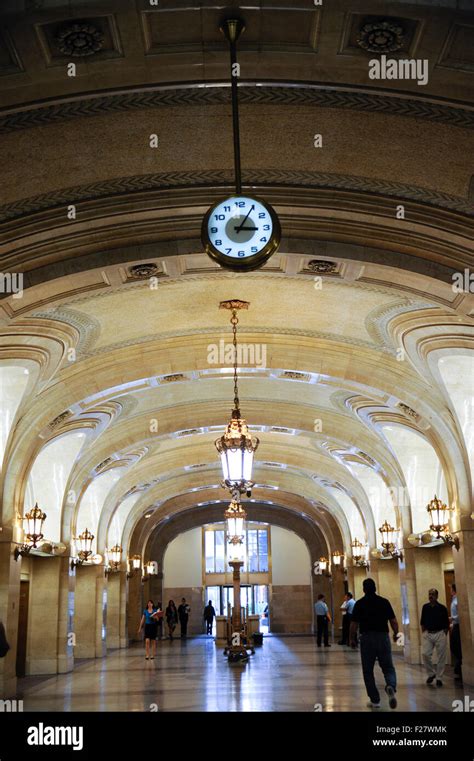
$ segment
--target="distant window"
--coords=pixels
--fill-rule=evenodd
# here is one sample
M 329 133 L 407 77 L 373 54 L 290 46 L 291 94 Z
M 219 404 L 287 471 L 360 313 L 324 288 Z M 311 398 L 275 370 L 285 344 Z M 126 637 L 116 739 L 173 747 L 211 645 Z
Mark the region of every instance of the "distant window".
M 243 553 L 244 562 L 242 571 L 253 573 L 268 573 L 268 528 L 250 528 L 245 530 Z M 222 573 L 229 572 L 228 558 L 230 554 L 230 550 L 227 545 L 225 532 L 223 528 L 217 526 L 213 528 L 206 528 L 204 532 L 204 557 L 205 573 Z

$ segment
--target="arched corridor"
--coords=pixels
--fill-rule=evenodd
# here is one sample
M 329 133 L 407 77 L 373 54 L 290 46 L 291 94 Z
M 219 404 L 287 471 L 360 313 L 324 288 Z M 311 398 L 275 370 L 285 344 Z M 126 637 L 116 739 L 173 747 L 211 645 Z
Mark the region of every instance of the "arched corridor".
M 0 13 L 0 163 L 3 173 L 0 214 L 0 614 L 10 649 L 0 660 L 0 700 L 24 700 L 25 711 L 140 711 L 155 702 L 161 711 L 314 711 L 368 710 L 359 652 L 345 618 L 370 576 L 398 622 L 391 648 L 398 675 L 400 710 L 444 712 L 474 689 L 474 397 L 473 110 L 472 9 L 469 2 L 317 3 L 312 0 L 221 6 L 199 3 L 58 2 L 6 3 Z M 370 60 L 392 55 L 428 62 L 427 82 L 369 76 Z M 245 17 L 237 73 L 229 77 L 228 42 L 218 29 L 230 12 Z M 170 642 L 166 610 L 169 600 L 190 606 L 187 641 Z M 446 669 L 427 685 L 427 637 L 445 631 Z M 432 587 L 450 620 L 419 625 Z M 145 662 L 142 628 L 159 622 L 155 662 Z M 241 672 L 231 669 L 223 654 L 244 646 L 255 650 Z M 330 652 L 316 638 L 322 595 L 328 610 Z M 242 184 L 239 188 L 235 148 L 236 99 L 239 107 Z M 215 253 L 225 236 L 237 244 L 234 264 Z M 229 511 L 234 502 L 247 513 L 233 536 Z M 216 613 L 207 636 L 203 610 L 211 599 Z M 144 612 L 150 599 L 159 604 L 156 621 Z M 222 453 L 222 440 L 233 429 L 235 445 Z M 236 455 L 240 479 L 230 477 Z

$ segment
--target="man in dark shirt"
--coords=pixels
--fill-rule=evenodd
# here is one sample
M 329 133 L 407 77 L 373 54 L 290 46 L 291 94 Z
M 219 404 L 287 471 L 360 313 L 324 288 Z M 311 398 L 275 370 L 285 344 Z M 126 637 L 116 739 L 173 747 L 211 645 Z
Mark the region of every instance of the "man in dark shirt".
M 376 586 L 374 580 L 369 578 L 363 581 L 363 589 L 365 596 L 356 602 L 353 609 L 350 630 L 350 641 L 351 647 L 356 648 L 357 629 L 359 626 L 361 658 L 364 682 L 370 701 L 367 707 L 374 708 L 380 707 L 380 695 L 375 682 L 374 673 L 374 667 L 377 659 L 384 675 L 386 684 L 385 691 L 389 698 L 389 704 L 391 708 L 396 708 L 397 700 L 395 696 L 396 688 L 396 674 L 392 659 L 392 654 L 389 636 L 388 621 L 393 631 L 393 638 L 396 643 L 399 629 L 398 623 L 391 605 L 388 600 L 376 594 Z
M 190 612 L 190 606 L 186 603 L 186 599 L 183 597 L 180 605 L 178 608 L 178 614 L 181 630 L 181 638 L 185 638 L 187 635 L 187 630 L 188 620 Z
M 204 612 L 203 616 L 206 623 L 206 634 L 212 635 L 213 620 L 216 614 L 211 600 L 209 600 L 208 605 L 204 608 Z
M 442 678 L 446 664 L 447 650 L 447 636 L 449 628 L 449 618 L 447 608 L 438 602 L 438 591 L 433 588 L 428 591 L 429 602 L 423 605 L 420 622 L 422 630 L 422 646 L 423 660 L 428 672 L 427 684 L 431 684 L 436 677 L 436 686 L 442 686 Z M 437 654 L 437 665 L 433 664 L 432 658 L 434 649 Z

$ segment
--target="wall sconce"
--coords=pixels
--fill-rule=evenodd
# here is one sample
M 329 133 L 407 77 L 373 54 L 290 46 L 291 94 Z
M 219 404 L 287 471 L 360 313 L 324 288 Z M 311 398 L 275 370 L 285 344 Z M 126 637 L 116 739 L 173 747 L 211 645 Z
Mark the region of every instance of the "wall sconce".
M 38 543 L 44 536 L 42 532 L 43 524 L 47 516 L 39 507 L 37 503 L 24 517 L 24 532 L 27 540 L 14 550 L 14 557 L 17 562 L 19 556 L 25 556 L 29 554 L 32 548 L 36 548 Z
M 344 565 L 345 556 L 343 552 L 338 551 L 334 551 L 333 553 L 332 551 L 332 561 L 333 565 L 341 569 L 344 574 L 346 574 L 347 570 Z
M 434 499 L 427 505 L 427 510 L 430 516 L 431 522 L 430 529 L 437 534 L 436 538 L 441 539 L 449 546 L 455 546 L 458 551 L 460 545 L 458 536 L 454 537 L 449 533 L 449 525 L 450 515 L 456 511 L 454 506 L 449 507 L 438 498 L 435 495 Z
M 143 582 L 147 580 L 151 577 L 158 575 L 158 565 L 156 561 L 149 560 L 144 567 L 144 574 L 142 577 Z
M 134 555 L 128 558 L 129 570 L 127 574 L 127 579 L 131 578 L 140 570 L 141 566 L 141 562 L 142 560 L 140 555 Z
M 120 568 L 122 552 L 122 547 L 117 544 L 107 552 L 109 562 L 105 570 L 105 575 L 107 576 L 111 573 L 118 572 Z
M 359 567 L 369 568 L 369 563 L 367 558 L 368 554 L 368 545 L 362 544 L 356 537 L 352 543 L 351 542 L 352 557 L 355 565 Z
M 326 576 L 327 577 L 331 577 L 331 574 L 329 568 L 329 562 L 327 558 L 323 557 L 322 556 L 319 560 L 319 565 L 322 575 Z
M 390 525 L 386 519 L 385 521 L 379 529 L 382 536 L 381 545 L 383 549 L 382 554 L 385 557 L 389 556 L 403 560 L 403 553 L 397 548 L 397 535 L 399 531 Z
M 331 577 L 331 573 L 328 571 L 329 563 L 328 558 L 322 557 L 313 563 L 313 571 L 315 575 L 322 575 L 329 578 Z
M 92 556 L 92 542 L 94 539 L 94 535 L 86 528 L 83 533 L 74 540 L 79 543 L 80 548 L 77 557 L 71 559 L 71 571 L 78 565 L 82 564 Z

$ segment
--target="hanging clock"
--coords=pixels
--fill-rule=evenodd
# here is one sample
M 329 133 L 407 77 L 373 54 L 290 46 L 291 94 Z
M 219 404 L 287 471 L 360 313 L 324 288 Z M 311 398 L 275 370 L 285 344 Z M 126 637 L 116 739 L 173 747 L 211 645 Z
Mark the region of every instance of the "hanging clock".
M 263 265 L 277 249 L 281 238 L 280 224 L 277 215 L 271 206 L 259 198 L 243 195 L 234 195 L 220 201 L 209 209 L 202 222 L 202 242 L 207 254 L 225 268 L 243 271 L 254 269 Z
M 281 230 L 278 216 L 272 207 L 262 199 L 246 195 L 242 192 L 238 106 L 238 66 L 236 62 L 236 43 L 245 26 L 240 18 L 229 18 L 220 26 L 230 45 L 231 80 L 235 181 L 236 190 L 235 194 L 219 201 L 208 210 L 203 220 L 201 234 L 202 243 L 207 254 L 225 268 L 240 271 L 249 271 L 262 266 L 278 248 L 281 237 Z

